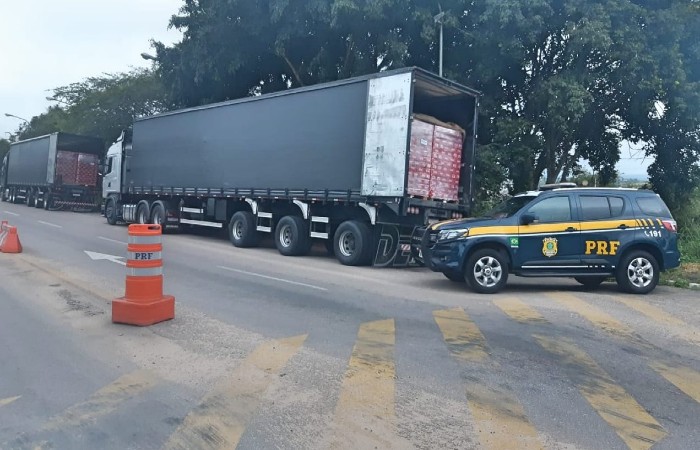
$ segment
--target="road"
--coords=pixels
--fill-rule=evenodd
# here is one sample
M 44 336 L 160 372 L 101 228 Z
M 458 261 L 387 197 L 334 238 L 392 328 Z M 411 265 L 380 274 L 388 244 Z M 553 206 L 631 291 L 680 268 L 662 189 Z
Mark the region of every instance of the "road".
M 164 292 L 176 297 L 176 319 L 145 328 L 111 324 L 110 300 L 124 295 L 126 226 L 109 227 L 100 215 L 45 211 L 4 203 L 0 205 L 0 218 L 16 225 L 25 251 L 21 254 L 0 254 L 0 449 L 20 449 L 405 448 L 691 449 L 700 441 L 700 296 L 695 292 L 663 287 L 644 297 L 622 295 L 608 282 L 595 292 L 585 292 L 572 280 L 512 278 L 503 294 L 481 296 L 424 269 L 380 269 L 343 267 L 320 251 L 306 258 L 286 258 L 271 247 L 237 250 L 221 236 L 164 235 Z

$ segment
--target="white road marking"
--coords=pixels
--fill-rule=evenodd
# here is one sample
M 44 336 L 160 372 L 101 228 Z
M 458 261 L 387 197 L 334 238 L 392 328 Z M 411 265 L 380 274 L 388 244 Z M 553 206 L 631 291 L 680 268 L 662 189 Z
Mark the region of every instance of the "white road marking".
M 12 216 L 20 216 L 20 214 L 9 211 L 4 210 L 3 213 L 5 213 Z
M 63 226 L 58 225 L 51 223 L 39 220 L 37 222 L 42 224 L 45 225 L 57 228 L 63 228 Z
M 242 274 L 247 275 L 253 276 L 266 279 L 286 283 L 301 286 L 323 291 L 328 291 L 328 289 L 323 287 L 294 281 L 275 277 L 265 275 L 232 268 L 223 266 L 218 266 L 218 268 L 225 270 Z
M 106 241 L 124 245 L 128 245 L 127 242 L 125 242 L 108 238 L 106 237 L 98 236 L 98 240 L 99 239 Z
M 93 252 L 85 250 L 84 252 L 93 260 L 106 260 L 122 265 L 126 265 L 125 261 L 120 260 L 125 258 L 123 257 Z

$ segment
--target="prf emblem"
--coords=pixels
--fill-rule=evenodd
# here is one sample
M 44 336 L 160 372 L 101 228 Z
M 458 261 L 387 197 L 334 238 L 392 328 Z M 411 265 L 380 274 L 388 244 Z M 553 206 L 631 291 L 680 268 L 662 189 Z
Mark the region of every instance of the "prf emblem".
M 543 239 L 543 245 L 542 252 L 544 256 L 549 257 L 555 256 L 558 253 L 557 238 L 548 237 Z

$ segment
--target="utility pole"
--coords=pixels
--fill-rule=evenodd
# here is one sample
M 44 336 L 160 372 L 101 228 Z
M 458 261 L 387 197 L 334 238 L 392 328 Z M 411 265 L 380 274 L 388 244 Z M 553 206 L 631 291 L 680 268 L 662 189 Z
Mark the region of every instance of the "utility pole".
M 434 20 L 437 25 L 438 23 L 440 27 L 439 40 L 439 76 L 442 77 L 443 75 L 443 21 L 445 14 L 441 9 L 440 5 L 438 4 L 439 9 L 440 13 L 434 16 Z

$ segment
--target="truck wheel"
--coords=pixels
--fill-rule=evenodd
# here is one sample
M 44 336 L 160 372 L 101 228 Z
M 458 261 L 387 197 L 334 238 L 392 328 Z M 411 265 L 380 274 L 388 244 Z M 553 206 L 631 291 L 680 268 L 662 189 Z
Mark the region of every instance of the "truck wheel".
M 26 205 L 29 207 L 34 207 L 36 204 L 36 197 L 37 193 L 34 191 L 28 191 L 26 201 Z
M 150 219 L 149 209 L 147 203 L 142 202 L 137 205 L 136 219 L 136 223 L 141 224 L 148 224 Z
M 593 277 L 575 277 L 574 279 L 584 287 L 584 289 L 591 290 L 596 289 L 599 285 L 603 283 L 607 277 L 601 276 L 595 276 Z
M 284 216 L 278 223 L 275 232 L 275 244 L 280 253 L 286 256 L 301 256 L 307 254 L 310 250 L 311 244 L 311 240 L 309 236 L 307 223 L 300 217 L 296 216 Z
M 108 224 L 113 225 L 117 225 L 117 214 L 116 203 L 114 199 L 111 198 L 106 201 L 105 208 L 105 216 Z
M 165 219 L 165 209 L 161 203 L 155 203 L 152 208 L 150 220 L 150 224 L 161 225 L 162 229 L 164 228 L 163 223 L 164 225 Z
M 39 209 L 43 208 L 44 203 L 45 195 L 40 192 L 37 192 L 35 199 L 35 203 L 34 204 L 35 208 Z
M 237 211 L 232 217 L 229 224 L 229 236 L 233 245 L 240 248 L 248 248 L 257 246 L 259 240 L 259 236 L 257 232 L 256 220 L 254 215 L 250 212 L 246 211 Z
M 632 250 L 623 257 L 617 269 L 616 278 L 619 288 L 626 292 L 636 294 L 646 294 L 652 291 L 658 283 L 660 272 L 658 263 L 654 257 L 647 252 L 640 250 Z
M 351 266 L 361 266 L 370 264 L 372 257 L 373 241 L 371 229 L 366 223 L 354 220 L 350 220 L 342 223 L 336 231 L 333 239 L 335 256 L 341 264 Z
M 507 257 L 497 250 L 487 248 L 475 251 L 468 259 L 465 269 L 465 279 L 471 288 L 478 293 L 492 294 L 501 290 L 506 284 L 508 277 Z

